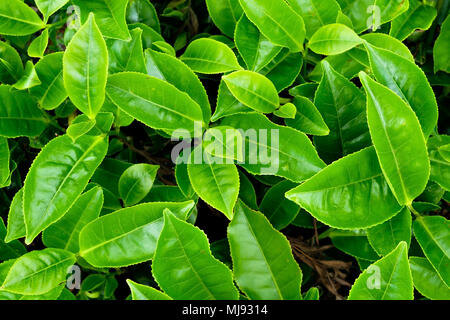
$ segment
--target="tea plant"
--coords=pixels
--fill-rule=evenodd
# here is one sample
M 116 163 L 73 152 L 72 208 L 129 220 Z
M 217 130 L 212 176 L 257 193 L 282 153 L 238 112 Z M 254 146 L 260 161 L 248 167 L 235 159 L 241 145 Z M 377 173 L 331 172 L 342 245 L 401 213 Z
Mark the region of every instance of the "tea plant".
M 449 0 L 394 0 L 377 2 L 366 0 L 191 0 L 163 1 L 133 0 L 1 0 L 0 13 L 0 299 L 26 300 L 115 299 L 157 300 L 166 299 L 293 299 L 450 299 L 450 227 L 448 219 L 450 195 L 450 139 L 449 132 L 450 42 Z

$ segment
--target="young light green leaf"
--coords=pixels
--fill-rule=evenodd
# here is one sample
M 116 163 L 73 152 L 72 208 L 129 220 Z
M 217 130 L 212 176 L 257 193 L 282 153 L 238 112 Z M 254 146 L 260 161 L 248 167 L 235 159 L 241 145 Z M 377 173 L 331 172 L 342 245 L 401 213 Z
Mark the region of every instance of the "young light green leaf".
M 63 61 L 63 71 L 64 85 L 70 99 L 79 110 L 86 114 L 89 118 L 93 119 L 102 107 L 105 99 L 105 90 L 108 72 L 108 53 L 105 41 L 95 21 L 94 15 L 90 13 L 89 18 L 83 26 L 79 29 L 70 42 L 64 54 Z
M 131 37 L 126 23 L 126 11 L 128 0 L 73 0 L 74 4 L 80 7 L 82 24 L 89 20 L 90 13 L 94 13 L 99 28 L 102 34 L 106 37 L 128 41 Z
M 386 86 L 407 102 L 416 114 L 424 133 L 425 138 L 428 138 L 435 128 L 437 124 L 438 114 L 437 102 L 432 89 L 423 71 L 416 65 L 412 62 L 390 51 L 375 47 L 367 42 L 364 44 L 368 53 L 371 67 L 377 81 Z
M 416 29 L 426 30 L 429 29 L 437 14 L 437 10 L 433 7 L 425 4 L 418 0 L 409 0 L 409 6 L 408 10 L 393 20 L 391 23 L 390 35 L 402 41 L 409 37 Z
M 280 46 L 287 47 L 293 52 L 303 51 L 303 44 L 306 34 L 304 21 L 301 16 L 296 13 L 284 0 L 266 0 L 262 1 L 252 0 L 240 0 L 240 3 L 246 15 L 251 22 L 255 24 L 264 36 L 265 36 L 273 43 Z
M 291 127 L 307 134 L 317 135 L 322 136 L 327 136 L 330 132 L 330 130 L 323 119 L 322 115 L 314 104 L 306 97 L 296 96 L 293 102 L 296 109 L 294 119 L 286 119 L 285 121 L 287 125 Z
M 243 115 L 236 115 L 224 118 L 220 125 L 230 126 L 241 131 L 241 133 L 245 141 L 245 162 L 239 165 L 249 172 L 258 175 L 274 175 L 286 178 L 295 182 L 300 182 L 309 178 L 322 169 L 325 165 L 319 157 L 310 140 L 305 134 L 291 128 L 277 125 L 268 120 L 264 115 L 257 113 L 250 113 Z
M 26 64 L 25 70 L 23 75 L 13 86 L 15 89 L 20 90 L 26 90 L 34 87 L 41 84 L 41 82 L 36 72 L 35 67 L 32 62 L 32 61 L 28 60 Z
M 7 233 L 5 238 L 5 242 L 8 243 L 12 241 L 26 236 L 26 231 L 24 218 L 23 207 L 23 188 L 16 193 L 11 203 L 10 208 L 8 215 L 7 228 Z
M 30 89 L 30 93 L 38 99 L 41 107 L 46 110 L 51 110 L 55 109 L 65 101 L 68 95 L 64 86 L 63 73 L 63 52 L 58 52 L 47 55 L 41 59 L 39 61 L 35 66 L 36 72 L 41 82 L 41 84 Z
M 450 16 L 447 16 L 441 27 L 440 33 L 435 43 L 433 51 L 434 63 L 434 69 L 435 73 L 441 70 L 450 73 L 450 58 L 449 54 L 450 50 L 449 51 L 450 35 Z
M 305 24 L 306 32 L 306 36 L 308 39 L 321 27 L 336 22 L 336 19 L 340 10 L 339 4 L 334 0 L 287 0 L 288 3 L 296 12 L 302 16 Z
M 50 225 L 58 220 L 66 213 L 82 192 L 97 168 L 103 160 L 107 152 L 108 144 L 106 137 L 98 136 L 83 136 L 73 143 L 69 136 L 65 135 L 54 139 L 43 148 L 32 164 L 24 183 L 24 214 L 27 233 L 26 244 L 31 243 L 36 236 Z
M 378 261 L 368 267 L 358 278 L 353 285 L 349 295 L 349 300 L 413 300 L 413 286 L 411 272 L 408 260 L 407 249 L 407 243 L 401 242 L 393 251 Z
M 69 0 L 35 0 L 36 5 L 41 13 L 44 15 L 44 19 L 46 22 L 51 15 L 52 15 L 64 6 Z
M 239 70 L 241 69 L 234 53 L 226 44 L 209 38 L 202 38 L 191 42 L 185 52 L 180 58 L 183 62 L 195 72 L 206 74 L 216 74 Z
M 402 208 L 396 200 L 383 176 L 374 148 L 370 147 L 358 152 L 347 156 L 333 163 L 313 177 L 294 189 L 286 193 L 287 198 L 297 203 L 309 212 L 318 220 L 330 226 L 341 229 L 364 229 L 385 222 L 397 214 Z
M 293 119 L 296 117 L 297 111 L 297 107 L 292 103 L 286 103 L 273 112 L 274 115 L 280 118 L 289 119 Z
M 414 285 L 417 290 L 423 295 L 428 298 L 434 300 L 450 300 L 450 289 L 442 280 L 428 260 L 426 258 L 418 257 L 410 257 L 409 259 Z
M 264 214 L 275 229 L 280 230 L 288 226 L 295 218 L 300 210 L 300 207 L 295 203 L 285 197 L 286 192 L 294 188 L 297 185 L 289 181 L 282 181 L 269 189 L 264 196 L 258 209 Z
M 233 263 L 234 276 L 239 287 L 250 299 L 259 300 L 301 300 L 300 288 L 302 280 L 302 273 L 292 254 L 290 245 L 284 235 L 274 229 L 264 215 L 248 208 L 242 202 L 238 201 L 233 219 L 228 228 L 228 235 Z
M 35 38 L 28 48 L 27 52 L 30 57 L 41 58 L 44 56 L 44 53 L 47 47 L 49 38 L 48 29 L 45 29 L 41 34 L 41 35 Z
M 103 190 L 99 187 L 95 187 L 80 196 L 66 214 L 59 220 L 48 228 L 43 233 L 43 243 L 50 248 L 60 248 L 77 254 L 79 250 L 79 234 L 83 227 L 98 217 L 103 205 Z
M 246 106 L 262 113 L 271 113 L 277 109 L 280 103 L 277 90 L 271 81 L 262 75 L 251 71 L 237 71 L 233 73 L 225 76 L 224 75 L 223 79 L 231 93 L 235 96 L 236 99 Z
M 360 78 L 367 94 L 367 113 L 369 128 L 381 168 L 387 181 L 398 201 L 402 205 L 409 204 L 424 191 L 430 175 L 430 162 L 424 137 L 418 120 L 412 109 L 398 96 L 389 89 L 371 79 L 366 73 L 360 72 Z M 414 153 L 414 160 L 410 158 Z
M 215 111 L 210 120 L 214 122 L 222 118 L 232 115 L 239 114 L 248 113 L 253 111 L 252 109 L 243 105 L 240 101 L 235 98 L 228 88 L 224 80 L 220 81 L 219 89 L 216 107 Z
M 39 251 L 33 251 L 26 254 L 15 260 L 8 272 L 4 281 L 0 286 L 0 290 L 4 290 L 12 293 L 28 295 L 37 295 L 46 293 L 65 281 L 67 271 L 76 261 L 74 254 L 60 249 L 46 249 Z
M 136 119 L 155 129 L 162 129 L 169 132 L 179 129 L 183 129 L 193 133 L 195 121 L 202 123 L 203 118 L 202 112 L 198 104 L 186 94 L 167 82 L 147 75 L 137 73 L 125 72 L 110 76 L 108 80 L 107 89 L 108 97 L 122 110 Z
M 181 91 L 187 93 L 199 105 L 202 110 L 204 122 L 207 123 L 211 117 L 211 108 L 206 91 L 199 79 L 193 71 L 178 59 L 174 57 L 148 49 L 145 52 L 145 58 L 147 74 L 156 78 L 167 81 Z
M 337 24 L 331 24 L 324 26 L 317 30 L 311 38 L 309 42 L 309 48 L 316 53 L 326 55 L 335 55 L 343 53 L 353 48 L 362 43 L 361 38 L 351 29 L 345 25 L 335 23 Z
M 74 121 L 70 125 L 67 130 L 66 132 L 69 137 L 75 142 L 78 138 L 82 136 L 88 132 L 94 127 L 96 123 L 95 119 L 91 119 L 86 116 L 86 115 L 83 114 L 74 119 Z
M 303 300 L 313 300 L 318 301 L 320 297 L 320 293 L 318 288 L 316 287 L 311 287 L 303 296 Z
M 414 235 L 421 247 L 425 255 L 446 285 L 450 287 L 450 222 L 445 218 L 441 216 L 429 216 L 425 217 L 420 217 L 416 219 L 413 225 Z
M 447 144 L 440 147 L 439 148 L 439 153 L 442 157 L 443 158 L 448 162 L 450 162 L 450 144 Z
M 332 68 L 328 62 L 322 61 L 323 74 L 322 79 L 316 92 L 314 101 L 315 105 L 320 112 L 330 132 L 329 136 L 319 137 L 314 137 L 314 141 L 320 155 L 328 164 L 346 155 L 353 153 L 371 145 L 370 136 L 366 118 L 366 98 L 362 92 L 351 82 Z
M 243 13 L 243 11 L 239 3 L 239 0 L 231 0 L 227 1 L 217 0 L 206 0 L 206 4 L 210 15 L 215 25 L 226 35 L 231 38 L 234 37 L 236 25 Z
M 32 34 L 44 28 L 45 24 L 39 17 L 35 11 L 21 0 L 0 1 L 0 35 L 21 36 Z
M 29 94 L 23 91 L 18 91 L 7 85 L 0 85 L 0 136 L 11 138 L 23 136 L 32 137 L 40 135 L 46 127 L 48 121 L 44 116 L 43 112 L 38 108 L 36 103 Z
M 233 209 L 238 198 L 239 192 L 239 176 L 237 168 L 234 164 L 227 164 L 223 159 L 210 156 L 200 147 L 196 147 L 191 154 L 190 160 L 188 164 L 188 172 L 191 184 L 197 195 L 210 205 L 225 214 L 230 221 L 233 217 Z M 203 157 L 203 162 L 202 159 L 199 157 Z
M 381 224 L 367 230 L 367 236 L 371 245 L 378 254 L 382 256 L 387 254 L 397 247 L 398 244 L 403 241 L 406 242 L 409 248 L 411 241 L 412 220 L 411 213 L 406 207 L 391 219 Z
M 80 255 L 90 264 L 97 267 L 122 267 L 143 262 L 152 259 L 155 252 L 156 244 L 163 226 L 163 210 L 167 208 L 173 212 L 179 217 L 185 220 L 194 205 L 193 201 L 177 203 L 169 203 L 157 202 L 141 204 L 133 207 L 122 209 L 107 215 L 101 217 L 91 222 L 82 229 L 80 235 Z M 141 245 L 145 242 L 145 246 Z
M 132 297 L 132 300 L 172 300 L 172 298 L 166 295 L 166 294 L 151 287 L 140 284 L 128 279 L 126 282 L 130 288 Z
M 275 45 L 267 39 L 249 19 L 243 14 L 237 25 L 235 35 L 234 35 L 236 46 L 239 52 L 246 64 L 248 69 L 257 72 L 267 65 L 271 60 L 275 58 L 282 49 L 282 47 Z
M 136 164 L 130 167 L 122 174 L 120 178 L 118 187 L 121 198 L 124 202 L 125 206 L 129 207 L 138 203 L 149 193 L 155 179 L 159 166 L 142 163 L 143 164 Z
M 238 300 L 238 292 L 233 283 L 233 276 L 230 270 L 222 263 L 213 257 L 210 250 L 208 240 L 205 234 L 199 229 L 186 222 L 179 219 L 171 213 L 166 210 L 164 213 L 164 225 L 160 235 L 152 265 L 152 272 L 155 279 L 164 292 L 174 299 L 219 300 Z

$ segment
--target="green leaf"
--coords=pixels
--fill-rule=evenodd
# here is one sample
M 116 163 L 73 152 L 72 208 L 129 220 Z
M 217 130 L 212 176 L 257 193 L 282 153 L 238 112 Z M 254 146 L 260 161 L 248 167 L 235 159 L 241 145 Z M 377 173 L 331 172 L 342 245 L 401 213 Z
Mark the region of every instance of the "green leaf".
M 274 229 L 264 215 L 250 209 L 239 201 L 236 207 L 234 218 L 228 228 L 228 236 L 233 264 L 234 277 L 241 290 L 251 299 L 256 300 L 301 300 L 300 288 L 302 280 L 302 273 L 292 254 L 290 245 L 285 236 Z
M 330 131 L 323 118 L 321 114 L 317 108 L 308 98 L 300 96 L 296 96 L 293 101 L 296 110 L 294 119 L 286 119 L 285 121 L 287 125 L 291 127 L 307 134 L 317 135 L 322 136 L 327 136 L 330 132 Z
M 409 0 L 409 6 L 408 10 L 393 20 L 391 23 L 390 35 L 402 41 L 409 37 L 416 29 L 428 30 L 436 17 L 438 11 L 433 7 L 428 5 L 424 5 L 421 1 L 415 0 Z
M 186 93 L 199 105 L 202 110 L 204 122 L 208 123 L 211 116 L 211 108 L 206 91 L 199 79 L 192 70 L 178 59 L 174 57 L 148 49 L 145 52 L 145 57 L 147 74 L 156 78 L 167 81 L 181 91 Z
M 290 53 L 288 49 L 284 47 L 277 56 L 273 59 L 262 69 L 259 72 L 267 77 L 275 86 L 278 92 L 282 91 L 293 84 L 300 72 L 303 65 L 303 57 L 301 53 Z
M 107 89 L 108 97 L 122 110 L 136 119 L 155 129 L 161 129 L 172 132 L 178 129 L 184 129 L 190 132 L 194 131 L 195 122 L 202 122 L 203 118 L 201 109 L 197 103 L 185 93 L 165 81 L 146 75 L 137 73 L 125 72 L 110 76 L 108 80 Z
M 438 116 L 438 110 L 435 96 L 423 71 L 416 65 L 412 62 L 390 51 L 375 47 L 365 42 L 366 49 L 368 52 L 371 67 L 378 82 L 386 86 L 408 103 L 415 113 L 420 123 L 426 139 L 433 131 L 437 124 Z
M 40 135 L 46 127 L 48 121 L 44 116 L 43 112 L 38 108 L 36 103 L 29 94 L 23 91 L 18 91 L 7 85 L 0 85 L 0 136 L 11 138 L 23 136 L 32 137 Z
M 428 148 L 431 166 L 431 172 L 430 179 L 446 190 L 450 190 L 450 162 L 446 160 L 440 152 L 440 148 L 450 143 L 450 136 L 444 135 L 439 135 L 430 138 L 428 142 Z
M 216 74 L 239 70 L 241 69 L 234 53 L 226 44 L 209 38 L 202 38 L 191 42 L 185 52 L 180 58 L 183 62 L 195 72 L 206 74 Z
M 374 148 L 371 147 L 347 156 L 333 163 L 296 188 L 286 193 L 287 198 L 297 203 L 309 212 L 318 220 L 330 226 L 341 229 L 365 229 L 387 221 L 398 213 L 402 207 L 398 204 L 387 183 L 380 168 Z
M 80 137 L 87 133 L 94 127 L 96 123 L 95 119 L 91 119 L 86 116 L 86 115 L 83 114 L 74 119 L 74 121 L 70 125 L 67 130 L 66 132 L 67 134 L 74 142 Z
M 152 259 L 156 248 L 156 244 L 163 226 L 163 210 L 167 208 L 169 209 L 182 219 L 186 219 L 190 211 L 194 205 L 193 201 L 178 203 L 170 203 L 158 202 L 141 204 L 133 207 L 122 209 L 107 215 L 101 217 L 91 222 L 81 230 L 79 243 L 80 247 L 80 256 L 84 258 L 87 262 L 96 267 L 123 267 L 143 262 Z M 145 246 L 141 245 L 145 242 Z
M 435 300 L 450 300 L 450 288 L 444 283 L 428 260 L 426 258 L 418 257 L 410 257 L 409 259 L 414 285 L 417 290 L 424 296 L 430 299 Z
M 13 86 L 15 89 L 20 90 L 24 90 L 29 89 L 41 84 L 41 82 L 37 75 L 35 68 L 35 67 L 32 62 L 33 61 L 28 60 L 26 64 L 25 70 L 23 75 Z
M 2 218 L 0 218 L 0 261 L 1 261 L 18 258 L 19 257 L 26 253 L 27 251 L 23 244 L 17 240 L 7 243 L 4 241 L 7 231 Z
M 320 155 L 328 164 L 346 155 L 353 153 L 371 145 L 370 136 L 366 118 L 366 98 L 362 92 L 351 82 L 332 68 L 327 61 L 322 62 L 323 74 L 322 79 L 316 92 L 314 103 L 317 108 L 320 112 L 330 132 L 329 136 L 319 137 L 314 137 L 314 141 Z
M 249 172 L 258 175 L 273 175 L 283 177 L 295 182 L 301 182 L 310 177 L 322 169 L 325 165 L 319 157 L 311 142 L 306 135 L 294 129 L 277 125 L 268 120 L 264 115 L 256 113 L 251 113 L 243 115 L 236 115 L 225 118 L 220 125 L 230 126 L 243 131 L 241 133 L 245 141 L 245 162 L 239 165 Z
M 406 242 L 409 248 L 411 241 L 412 219 L 410 211 L 405 207 L 403 210 L 391 219 L 381 224 L 367 230 L 367 236 L 371 245 L 378 254 L 382 256 L 387 254 L 397 247 L 398 244 L 403 241 Z
M 363 65 L 350 56 L 348 52 L 337 55 L 329 56 L 324 59 L 324 61 L 328 62 L 331 66 L 335 70 L 346 78 L 351 79 L 355 78 L 359 72 L 365 69 L 364 65 Z M 314 69 L 311 72 L 308 77 L 312 81 L 320 82 L 323 72 L 322 63 L 316 65 Z
M 259 210 L 264 214 L 275 229 L 280 230 L 286 228 L 295 218 L 300 211 L 300 207 L 295 203 L 288 199 L 284 196 L 286 192 L 290 190 L 297 185 L 289 181 L 282 181 L 269 189 L 264 196 L 259 206 Z
M 131 40 L 127 41 L 114 39 L 109 39 L 105 41 L 108 48 L 109 64 L 109 74 L 127 71 L 145 73 L 146 69 L 143 52 L 142 39 L 142 29 L 136 28 L 131 31 Z
M 211 156 L 225 159 L 228 161 L 225 163 L 234 163 L 234 160 L 239 161 L 244 161 L 243 150 L 243 139 L 241 133 L 237 130 L 233 128 L 224 126 L 219 126 L 207 130 L 204 135 L 203 140 L 203 144 L 205 151 Z
M 233 276 L 230 270 L 222 263 L 213 257 L 210 250 L 208 240 L 205 234 L 199 229 L 186 222 L 182 221 L 169 212 L 164 211 L 164 225 L 160 235 L 152 265 L 152 272 L 155 279 L 164 292 L 174 299 L 195 300 L 238 300 L 238 292 L 233 283 Z
M 387 181 L 398 201 L 402 205 L 409 204 L 424 191 L 430 175 L 430 162 L 427 151 L 426 144 L 419 122 L 413 111 L 402 99 L 389 89 L 371 79 L 366 73 L 360 72 L 360 78 L 368 96 L 367 111 L 369 128 L 381 168 Z M 414 161 L 411 161 L 411 154 L 414 154 Z
M 95 21 L 94 15 L 90 14 L 89 18 L 74 36 L 70 42 L 64 54 L 63 63 L 63 70 L 64 84 L 70 99 L 79 110 L 86 114 L 89 118 L 93 119 L 99 111 L 103 104 L 105 99 L 105 90 L 108 72 L 108 54 L 106 44 L 98 27 Z
M 309 48 L 316 53 L 326 55 L 336 55 L 347 51 L 353 48 L 362 43 L 362 41 L 354 31 L 345 25 L 335 23 L 337 24 L 331 24 L 324 26 L 317 30 L 311 38 L 309 42 Z
M 353 285 L 349 295 L 349 300 L 413 300 L 413 286 L 411 272 L 408 260 L 407 251 L 407 243 L 401 242 L 393 251 L 378 261 L 368 267 L 358 278 Z
M 79 250 L 79 235 L 82 228 L 90 222 L 98 218 L 103 205 L 103 190 L 99 187 L 95 187 L 80 196 L 66 214 L 59 220 L 48 228 L 43 233 L 43 243 L 48 247 L 63 249 L 77 254 Z
M 302 16 L 305 24 L 306 32 L 306 36 L 308 39 L 321 27 L 336 22 L 336 19 L 340 10 L 339 4 L 334 0 L 287 0 L 288 3 L 296 12 Z
M 161 32 L 160 28 L 160 24 L 156 10 L 152 3 L 148 0 L 129 0 L 126 15 L 127 21 L 129 24 L 136 23 L 142 23 L 152 28 L 156 31 L 160 33 Z
M 4 42 L 0 41 L 0 81 L 5 84 L 12 84 L 19 80 L 22 76 L 24 71 L 22 61 L 18 53 L 13 47 L 8 44 Z
M 37 295 L 46 293 L 53 289 L 63 282 L 64 282 L 67 274 L 67 270 L 75 263 L 75 257 L 72 253 L 59 249 L 45 249 L 40 251 L 32 251 L 15 260 L 8 273 L 4 281 L 0 286 L 0 290 L 4 290 L 12 293 L 28 295 Z
M 41 82 L 41 84 L 30 89 L 30 93 L 38 99 L 41 107 L 46 110 L 51 110 L 55 109 L 65 101 L 68 95 L 64 86 L 63 73 L 63 52 L 58 52 L 47 55 L 41 59 L 39 61 L 35 66 L 36 72 Z
M 126 282 L 130 288 L 132 296 L 132 300 L 172 300 L 172 298 L 171 298 L 164 293 L 155 289 L 151 287 L 140 284 L 128 279 Z
M 239 0 L 243 10 L 250 21 L 256 25 L 263 35 L 267 37 L 273 44 L 289 48 L 293 52 L 303 51 L 303 44 L 306 34 L 304 21 L 301 16 L 296 13 L 284 0 L 266 0 L 262 1 L 252 0 Z
M 235 35 L 234 35 L 236 46 L 239 52 L 246 64 L 248 69 L 254 71 L 259 71 L 268 64 L 271 60 L 275 58 L 282 49 L 282 47 L 275 45 L 266 38 L 250 20 L 243 14 L 241 18 L 237 23 Z
M 5 137 L 0 137 L 0 186 L 2 186 L 6 181 L 10 175 L 10 152 L 8 143 L 8 139 L 4 138 Z
M 392 52 L 414 63 L 414 58 L 407 46 L 397 39 L 386 34 L 380 33 L 369 33 L 364 35 L 360 38 L 366 41 L 372 45 Z M 369 56 L 366 49 L 364 45 L 361 45 L 355 48 L 354 48 L 348 52 L 350 56 L 361 64 L 370 68 Z
M 279 107 L 280 108 L 274 111 L 274 115 L 280 118 L 289 119 L 293 119 L 295 118 L 297 113 L 297 109 L 295 105 L 292 103 L 287 103 L 283 105 Z
M 35 0 L 36 5 L 41 13 L 44 15 L 44 19 L 46 22 L 51 15 L 52 15 L 64 6 L 69 0 Z
M 131 37 L 127 26 L 125 17 L 128 0 L 73 0 L 73 4 L 80 6 L 81 16 L 81 20 L 83 24 L 90 19 L 89 17 L 91 13 L 94 13 L 98 26 L 104 37 L 128 41 Z
M 450 16 L 447 17 L 441 27 L 441 31 L 435 43 L 433 51 L 434 63 L 434 69 L 435 73 L 440 70 L 450 73 L 450 59 L 449 55 L 450 49 L 449 51 L 450 35 Z
M 350 18 L 357 34 L 369 29 L 375 30 L 385 23 L 391 21 L 408 9 L 409 5 L 409 0 L 380 0 L 376 1 L 372 0 L 360 0 L 356 1 L 348 0 L 338 0 L 344 14 L 345 14 Z
M 450 240 L 450 223 L 446 218 L 439 216 L 428 216 L 426 217 L 420 217 L 416 219 L 413 225 L 414 235 L 428 260 L 433 266 L 438 273 L 440 277 L 449 288 L 450 284 L 450 246 L 449 248 Z
M 275 87 L 271 81 L 262 75 L 251 71 L 238 71 L 231 74 L 224 76 L 223 79 L 231 93 L 235 96 L 236 99 L 246 106 L 263 113 L 271 113 L 277 109 L 280 103 L 277 91 Z
M 219 89 L 216 107 L 215 111 L 211 119 L 214 122 L 220 119 L 231 115 L 248 113 L 253 111 L 251 108 L 247 107 L 237 100 L 230 91 L 226 84 L 223 80 L 220 82 Z
M 159 166 L 157 165 L 151 165 L 143 163 L 139 164 L 136 164 L 128 168 L 121 176 L 119 182 L 119 193 L 121 198 L 124 202 L 125 206 L 129 207 L 138 203 L 149 193 L 153 185 Z
M 24 218 L 23 207 L 23 188 L 16 193 L 11 203 L 10 208 L 8 215 L 7 230 L 7 234 L 5 238 L 5 242 L 8 243 L 12 241 L 26 236 L 26 231 Z
M 318 288 L 316 287 L 312 287 L 303 295 L 303 299 L 306 300 L 314 300 L 318 301 L 320 297 L 320 293 Z
M 239 3 L 239 0 L 231 0 L 227 1 L 219 0 L 206 0 L 206 4 L 210 15 L 214 23 L 223 33 L 229 37 L 233 38 L 234 37 L 236 25 L 243 13 L 243 11 Z
M 27 52 L 30 57 L 41 58 L 44 56 L 44 53 L 47 48 L 48 45 L 49 35 L 48 29 L 45 29 L 41 34 L 41 35 L 35 38 L 28 48 Z
M 329 236 L 334 246 L 340 250 L 350 255 L 359 259 L 370 261 L 375 261 L 379 259 L 379 256 L 374 250 L 371 246 L 367 238 L 365 231 L 361 230 L 332 230 Z
M 0 1 L 0 35 L 21 36 L 32 34 L 44 28 L 45 24 L 39 17 L 34 10 L 22 1 L 17 0 Z
M 87 185 L 95 170 L 99 166 L 106 154 L 108 146 L 106 137 L 83 136 L 73 143 L 70 137 L 65 135 L 54 139 L 45 146 L 33 162 L 24 183 L 24 215 L 27 232 L 26 243 L 30 244 L 39 233 L 58 220 L 67 212 Z
M 224 163 L 223 159 L 212 157 L 205 153 L 202 148 L 198 147 L 192 153 L 187 168 L 191 184 L 197 195 L 207 203 L 221 212 L 230 220 L 233 218 L 233 209 L 238 198 L 239 192 L 239 176 L 237 168 L 234 164 L 228 164 Z

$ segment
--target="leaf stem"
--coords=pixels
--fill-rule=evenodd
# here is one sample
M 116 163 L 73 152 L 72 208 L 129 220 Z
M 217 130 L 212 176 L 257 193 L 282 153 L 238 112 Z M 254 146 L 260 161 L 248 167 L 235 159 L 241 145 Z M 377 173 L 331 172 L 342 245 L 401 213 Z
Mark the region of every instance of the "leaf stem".
M 417 217 L 421 217 L 421 214 L 413 207 L 412 203 L 408 205 L 407 204 L 408 209 Z

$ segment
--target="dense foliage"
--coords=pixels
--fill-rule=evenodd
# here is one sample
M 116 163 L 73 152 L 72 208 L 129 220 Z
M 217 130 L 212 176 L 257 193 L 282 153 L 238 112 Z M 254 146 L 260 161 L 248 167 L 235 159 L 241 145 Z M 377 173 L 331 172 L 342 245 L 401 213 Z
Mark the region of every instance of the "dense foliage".
M 243 299 L 450 299 L 450 227 L 448 218 L 450 195 L 450 135 L 449 117 L 450 69 L 450 24 L 448 0 L 227 0 L 0 0 L 0 299 Z

